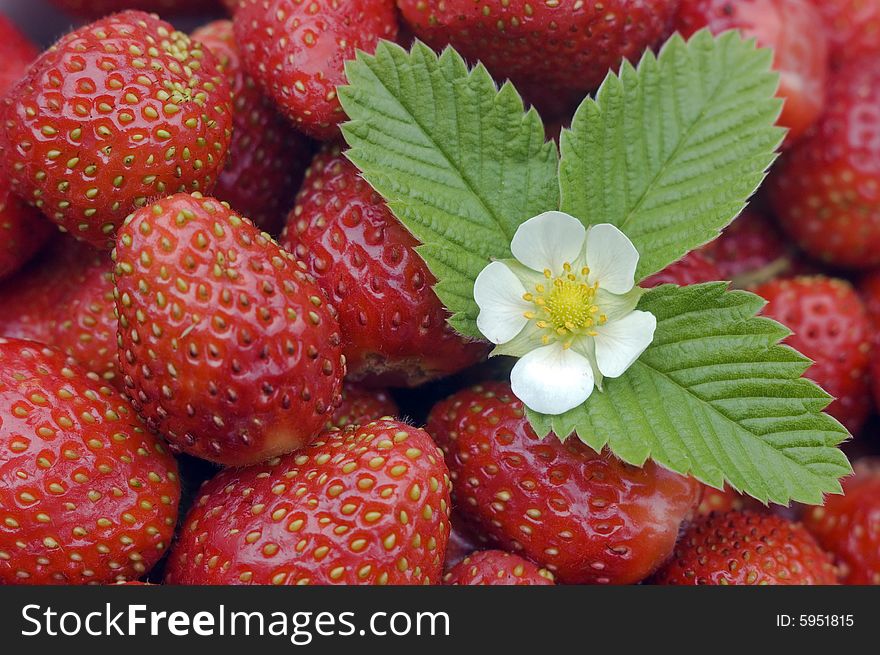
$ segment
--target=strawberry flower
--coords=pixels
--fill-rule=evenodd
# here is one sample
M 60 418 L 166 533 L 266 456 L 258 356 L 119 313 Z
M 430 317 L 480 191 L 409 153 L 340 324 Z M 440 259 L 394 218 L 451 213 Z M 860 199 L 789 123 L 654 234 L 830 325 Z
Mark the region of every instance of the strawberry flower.
M 546 414 L 561 414 L 585 402 L 597 385 L 601 390 L 603 379 L 620 377 L 652 343 L 657 321 L 651 313 L 634 309 L 644 291 L 635 285 L 634 275 L 640 255 L 630 240 L 614 225 L 600 224 L 587 229 L 576 218 L 556 210 L 537 215 L 519 226 L 510 244 L 514 259 L 495 261 L 484 268 L 475 281 L 474 298 L 480 310 L 476 323 L 481 333 L 497 346 L 492 352 L 519 358 L 510 375 L 513 392 L 529 409 Z

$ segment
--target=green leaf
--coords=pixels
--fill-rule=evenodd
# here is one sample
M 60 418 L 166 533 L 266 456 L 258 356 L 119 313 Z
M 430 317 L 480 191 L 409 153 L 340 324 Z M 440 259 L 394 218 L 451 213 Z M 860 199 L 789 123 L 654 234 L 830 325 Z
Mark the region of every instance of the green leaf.
M 552 432 L 563 437 L 574 434 L 597 451 L 607 445 L 619 458 L 639 466 L 649 457 L 667 468 L 720 488 L 725 479 L 735 488 L 763 501 L 821 503 L 823 493 L 841 493 L 839 478 L 852 472 L 847 460 L 837 446 L 850 435 L 837 421 L 822 412 L 832 398 L 814 383 L 801 377 L 811 361 L 778 341 L 791 334 L 785 327 L 767 318 L 755 316 L 765 301 L 747 291 L 726 291 L 726 283 L 713 283 L 684 287 L 665 285 L 645 293 L 638 308 L 654 313 L 659 321 L 653 344 L 620 379 L 606 379 L 604 392 L 595 392 L 585 404 L 557 417 L 529 412 L 529 419 L 540 437 Z
M 366 180 L 385 198 L 392 212 L 423 245 L 417 249 L 438 281 L 435 291 L 452 314 L 450 324 L 463 334 L 481 338 L 475 322 L 478 310 L 473 298 L 473 281 L 491 259 L 510 257 L 509 244 L 519 224 L 538 213 L 558 207 L 558 158 L 554 144 L 545 142 L 543 126 L 535 110 L 525 112 L 521 98 L 509 83 L 499 89 L 481 64 L 470 72 L 462 58 L 450 48 L 439 56 L 419 42 L 408 52 L 393 43 L 381 42 L 373 56 L 362 53 L 345 67 L 349 84 L 339 89 L 340 102 L 351 120 L 341 128 L 350 146 L 348 157 L 361 170 Z
M 774 97 L 779 76 L 771 71 L 772 51 L 756 48 L 753 41 L 745 41 L 733 30 L 716 38 L 701 30 L 688 43 L 675 34 L 656 56 L 648 50 L 636 69 L 624 62 L 620 75 L 609 74 L 594 99 L 586 99 L 578 109 L 570 129 L 562 132 L 560 169 L 561 209 L 589 224 L 609 222 L 620 228 L 633 242 L 641 254 L 637 276 L 641 280 L 718 236 L 719 232 L 736 217 L 764 177 L 785 132 L 774 125 L 781 109 L 781 101 Z

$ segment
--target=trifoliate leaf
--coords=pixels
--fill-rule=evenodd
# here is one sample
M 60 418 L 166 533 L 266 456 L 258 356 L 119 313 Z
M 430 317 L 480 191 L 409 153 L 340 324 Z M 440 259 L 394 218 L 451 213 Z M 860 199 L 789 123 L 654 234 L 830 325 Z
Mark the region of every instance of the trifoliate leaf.
M 757 315 L 765 301 L 747 291 L 727 291 L 725 282 L 686 287 L 665 285 L 645 293 L 638 307 L 656 315 L 658 323 L 654 342 L 621 378 L 605 380 L 604 392 L 595 391 L 585 404 L 557 417 L 529 412 L 529 419 L 539 436 L 552 432 L 564 438 L 573 434 L 598 451 L 606 445 L 621 459 L 639 466 L 649 457 L 672 471 L 691 475 L 718 488 L 724 482 L 762 501 L 820 503 L 824 493 L 840 493 L 839 478 L 852 472 L 847 459 L 837 447 L 849 434 L 835 419 L 822 412 L 832 398 L 814 383 L 801 377 L 811 361 L 780 342 L 790 331 L 774 321 Z
M 585 100 L 576 113 L 570 130 L 562 131 L 560 173 L 561 209 L 589 224 L 610 222 L 627 234 L 641 254 L 636 279 L 641 279 L 667 266 L 691 250 L 717 237 L 721 229 L 733 220 L 762 181 L 785 132 L 774 125 L 781 109 L 781 101 L 774 97 L 779 76 L 771 71 L 772 51 L 760 49 L 733 31 L 714 37 L 702 30 L 687 42 L 675 34 L 656 56 L 648 50 L 636 69 L 625 61 L 619 75 L 609 74 L 594 99 Z
M 351 120 L 343 126 L 343 134 L 351 147 L 348 156 L 361 170 L 366 180 L 384 197 L 393 213 L 423 244 L 418 250 L 437 280 L 436 293 L 453 315 L 449 322 L 461 333 L 480 338 L 475 322 L 478 310 L 473 297 L 474 280 L 491 259 L 510 257 L 510 242 L 519 224 L 538 213 L 558 207 L 558 162 L 555 146 L 545 142 L 542 122 L 534 110 L 525 112 L 521 98 L 509 83 L 499 89 L 482 65 L 469 71 L 463 59 L 451 48 L 438 56 L 422 43 L 415 43 L 410 53 L 389 42 L 381 42 L 373 56 L 362 53 L 345 67 L 349 85 L 339 88 L 340 101 Z

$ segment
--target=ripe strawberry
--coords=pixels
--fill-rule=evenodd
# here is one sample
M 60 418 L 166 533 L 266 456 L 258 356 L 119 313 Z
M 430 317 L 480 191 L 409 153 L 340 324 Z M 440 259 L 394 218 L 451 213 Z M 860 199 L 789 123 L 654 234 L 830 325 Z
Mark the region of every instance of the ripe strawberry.
M 509 78 L 528 96 L 557 98 L 563 96 L 578 99 L 597 87 L 611 68 L 616 69 L 624 59 L 637 60 L 645 49 L 658 43 L 671 32 L 671 25 L 678 0 L 605 0 L 601 3 L 565 2 L 530 2 L 526 0 L 489 0 L 479 3 L 468 0 L 397 0 L 405 21 L 411 25 L 417 36 L 436 49 L 451 45 L 470 61 L 482 61 L 498 80 Z
M 838 72 L 830 80 L 826 110 L 819 122 L 787 153 L 770 178 L 770 198 L 783 227 L 808 253 L 834 265 L 859 268 L 880 264 L 880 110 L 880 60 L 866 60 Z
M 804 515 L 805 526 L 815 537 L 821 545 L 835 556 L 840 567 L 844 583 L 855 585 L 880 585 L 880 468 L 877 463 L 863 460 L 855 465 L 856 475 L 843 481 L 844 495 L 829 496 L 824 506 L 811 507 Z
M 57 348 L 70 356 L 95 379 L 121 386 L 118 370 L 116 335 L 117 324 L 113 294 L 111 262 L 107 254 L 65 237 L 58 237 L 44 252 L 18 274 L 0 286 L 0 306 L 6 308 L 0 322 L 0 335 L 35 340 Z
M 641 282 L 640 287 L 651 288 L 664 284 L 674 284 L 683 286 L 720 280 L 724 279 L 714 262 L 699 251 L 691 251 L 680 260 L 668 266 L 664 269 L 650 276 Z
M 326 425 L 328 429 L 334 427 L 343 428 L 353 424 L 364 424 L 385 417 L 392 417 L 398 415 L 398 408 L 396 403 L 385 390 L 378 390 L 364 389 L 347 383 L 343 386 L 341 402 Z
M 208 24 L 193 32 L 193 38 L 208 47 L 218 61 L 220 69 L 227 75 L 233 94 L 233 134 L 226 166 L 220 173 L 213 195 L 251 218 L 258 227 L 272 234 L 277 234 L 283 225 L 286 214 L 292 207 L 311 153 L 307 140 L 296 132 L 277 111 L 273 102 L 258 89 L 253 78 L 244 71 L 234 39 L 232 21 L 220 20 Z
M 791 276 L 812 272 L 785 240 L 777 225 L 763 214 L 747 208 L 734 222 L 723 231 L 720 237 L 703 248 L 701 252 L 712 260 L 721 275 L 721 279 L 731 280 L 737 288 L 749 288 L 782 275 Z
M 175 15 L 194 15 L 214 11 L 218 8 L 219 0 L 50 0 L 52 4 L 66 12 L 79 17 L 92 18 L 99 18 L 112 13 L 128 9 L 135 9 L 159 14 L 164 17 Z
M 44 244 L 54 232 L 51 224 L 43 218 L 40 212 L 28 206 L 12 193 L 7 182 L 0 172 L 0 279 L 6 278 L 21 268 Z
M 713 513 L 722 513 L 734 510 L 740 511 L 746 509 L 755 512 L 765 511 L 764 507 L 759 502 L 748 496 L 743 495 L 728 486 L 720 490 L 701 483 L 702 496 L 696 512 L 701 516 L 706 516 Z
M 4 308 L 0 316 L 0 336 L 24 339 L 48 343 L 51 337 L 50 326 L 59 304 L 76 286 L 75 278 L 92 249 L 86 245 L 59 234 L 51 240 L 45 249 L 14 276 L 0 283 L 0 307 Z
M 77 238 L 103 248 L 111 248 L 116 228 L 135 207 L 145 206 L 150 198 L 184 190 L 210 190 L 224 162 L 231 133 L 231 93 L 211 54 L 157 17 L 129 10 L 85 26 L 69 34 L 42 55 L 0 106 L 0 158 L 13 190 Z
M 382 420 L 362 426 L 325 432 L 314 444 L 302 450 L 250 468 L 224 470 L 204 486 L 183 527 L 168 564 L 166 582 L 180 584 L 439 584 L 449 528 L 449 476 L 441 453 L 424 431 L 394 420 Z
M 35 45 L 28 40 L 12 22 L 4 14 L 0 13 L 0 96 L 4 95 L 9 89 L 22 78 L 26 70 L 39 53 Z
M 880 4 L 875 0 L 810 0 L 822 15 L 829 39 L 832 61 L 838 64 L 878 56 L 880 52 Z
M 335 145 L 318 154 L 306 174 L 306 179 L 279 242 L 308 266 L 320 285 L 337 306 L 350 379 L 380 386 L 412 386 L 456 372 L 479 360 L 486 351 L 482 344 L 468 343 L 447 325 L 448 314 L 432 289 L 435 280 L 422 259 L 415 252 L 416 240 L 394 217 L 385 204 Z
M 826 410 L 855 434 L 861 429 L 870 411 L 870 395 L 867 382 L 870 357 L 870 343 L 871 327 L 863 304 L 850 284 L 840 279 L 816 276 L 774 280 L 759 286 L 754 291 L 769 301 L 764 313 L 787 326 L 793 333 L 785 342 L 815 362 L 805 374 L 837 399 Z
M 125 400 L 116 392 L 90 380 L 58 352 L 28 341 L 0 339 L 0 530 L 0 584 L 69 584 L 104 583 L 141 577 L 158 561 L 171 541 L 176 520 L 180 488 L 175 461 L 141 425 Z
M 119 232 L 114 256 L 120 363 L 127 394 L 150 428 L 166 437 L 175 449 L 223 464 L 245 465 L 300 448 L 317 436 L 338 402 L 345 367 L 334 309 L 323 301 L 321 292 L 296 261 L 270 238 L 215 199 L 178 193 L 131 214 Z
M 773 48 L 774 52 L 774 69 L 780 73 L 779 97 L 786 101 L 778 123 L 790 129 L 786 142 L 790 143 L 798 138 L 819 118 L 824 105 L 826 80 L 828 76 L 828 45 L 821 16 L 809 0 L 682 0 L 676 19 L 676 28 L 686 37 L 707 26 L 715 35 L 733 28 L 739 30 L 745 38 L 755 38 L 759 47 Z
M 505 549 L 519 553 L 553 572 L 557 579 L 565 583 L 630 584 L 646 578 L 671 554 L 681 523 L 695 507 L 699 497 L 699 484 L 692 479 L 672 473 L 648 461 L 643 468 L 628 466 L 605 451 L 599 455 L 574 437 L 562 444 L 553 434 L 540 441 L 526 421 L 522 404 L 513 396 L 507 383 L 490 383 L 459 392 L 433 407 L 426 428 L 445 452 L 453 483 L 453 492 L 458 512 Z
M 679 542 L 672 557 L 654 577 L 654 583 L 666 585 L 837 585 L 837 573 L 829 555 L 823 551 L 803 526 L 776 516 L 733 511 L 724 514 L 714 514 L 702 518 L 689 527 Z
M 40 216 L 39 212 L 28 207 L 11 193 L 9 182 L 4 175 L 0 174 L 0 279 L 8 276 L 19 268 L 33 256 L 45 242 L 52 232 L 51 225 Z M 0 13 L 0 96 L 4 95 L 24 74 L 27 68 L 37 55 L 37 50 L 8 18 Z
M 464 559 L 445 574 L 443 580 L 445 585 L 479 586 L 499 586 L 553 585 L 553 575 L 548 571 L 517 555 L 499 550 L 487 550 L 474 553 Z
M 380 39 L 394 40 L 397 34 L 397 21 L 393 0 L 316 0 L 306 3 L 296 0 L 241 0 L 234 16 L 235 33 L 245 67 L 284 113 L 300 130 L 318 139 L 331 139 L 339 135 L 337 126 L 345 117 L 336 95 L 336 86 L 345 83 L 344 62 L 355 58 L 356 51 L 373 52 Z

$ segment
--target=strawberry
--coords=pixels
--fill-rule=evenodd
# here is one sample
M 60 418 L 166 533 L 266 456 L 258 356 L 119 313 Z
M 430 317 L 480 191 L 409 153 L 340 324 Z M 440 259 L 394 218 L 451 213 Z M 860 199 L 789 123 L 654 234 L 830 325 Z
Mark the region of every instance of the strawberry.
M 637 60 L 645 49 L 659 43 L 669 34 L 678 0 L 604 0 L 600 3 L 566 2 L 530 2 L 526 0 L 492 0 L 476 3 L 471 0 L 397 0 L 404 19 L 421 39 L 436 49 L 451 45 L 472 62 L 481 61 L 498 80 L 509 78 L 529 97 L 540 101 L 548 97 L 557 106 L 561 97 L 578 100 L 599 85 L 611 68 L 616 69 L 624 59 Z
M 328 431 L 307 448 L 254 467 L 224 470 L 202 488 L 200 495 L 183 526 L 168 565 L 166 582 L 177 584 L 439 584 L 449 528 L 449 476 L 441 453 L 424 431 L 394 420 L 382 420 L 362 426 Z
M 775 223 L 763 214 L 751 209 L 746 209 L 739 217 L 722 232 L 721 236 L 703 248 L 701 252 L 713 261 L 723 280 L 733 280 L 734 286 L 740 288 L 748 288 L 782 275 L 790 276 L 808 273 L 810 269 L 786 241 Z
M 335 310 L 323 301 L 321 291 L 288 253 L 250 223 L 216 200 L 197 195 L 176 194 L 137 211 L 126 220 L 117 237 L 114 273 L 121 369 L 127 394 L 150 428 L 166 437 L 175 452 L 182 451 L 225 465 L 245 465 L 300 448 L 317 436 L 338 402 L 345 367 Z
M 7 277 L 18 269 L 38 251 L 52 232 L 51 225 L 40 216 L 39 212 L 28 207 L 11 193 L 9 181 L 0 173 L 0 279 Z M 0 96 L 4 95 L 24 74 L 28 66 L 38 54 L 37 50 L 8 18 L 0 13 Z
M 244 65 L 287 117 L 303 132 L 318 139 L 331 139 L 339 135 L 338 125 L 345 117 L 336 95 L 336 86 L 345 83 L 344 61 L 354 59 L 357 50 L 372 53 L 380 39 L 394 40 L 397 34 L 397 18 L 392 0 L 317 0 L 307 3 L 296 0 L 241 0 L 234 14 L 235 33 Z
M 175 461 L 139 422 L 127 402 L 118 393 L 87 378 L 84 372 L 69 364 L 63 354 L 28 341 L 0 339 L 0 544 L 0 584 L 69 584 L 104 583 L 141 577 L 158 561 L 171 541 L 176 520 L 180 488 Z
M 347 383 L 343 386 L 341 402 L 326 425 L 328 429 L 334 427 L 343 428 L 349 425 L 367 423 L 385 417 L 390 417 L 398 415 L 398 408 L 396 403 L 385 390 L 364 389 Z
M 117 365 L 116 322 L 110 258 L 106 254 L 66 237 L 59 237 L 50 247 L 21 272 L 0 287 L 0 304 L 6 308 L 5 316 L 0 321 L 0 334 L 39 341 L 57 348 L 70 356 L 95 379 L 121 386 Z
M 800 142 L 788 151 L 770 178 L 770 198 L 783 227 L 803 249 L 813 256 L 837 266 L 861 268 L 880 264 L 880 110 L 880 60 L 865 60 L 836 73 L 830 80 L 826 110 L 821 119 Z
M 162 16 L 181 15 L 193 15 L 216 10 L 219 4 L 218 0 L 50 0 L 52 4 L 66 12 L 78 17 L 93 18 L 99 18 L 112 13 L 128 9 L 134 9 L 156 13 Z
M 478 586 L 495 585 L 513 586 L 540 585 L 554 585 L 552 573 L 515 554 L 497 550 L 487 550 L 474 553 L 464 559 L 445 574 L 443 580 L 446 585 Z
M 54 231 L 51 224 L 43 218 L 40 212 L 28 206 L 17 197 L 11 193 L 8 183 L 0 172 L 0 279 L 6 278 L 19 269 L 42 247 Z
M 21 32 L 4 14 L 0 13 L 0 96 L 2 96 L 23 77 L 27 68 L 36 58 L 39 53 L 36 46 L 27 39 Z
M 503 548 L 520 554 L 547 568 L 563 583 L 630 584 L 646 578 L 671 554 L 681 523 L 695 507 L 700 495 L 697 481 L 668 471 L 649 461 L 641 468 L 625 464 L 606 451 L 598 454 L 574 437 L 562 444 L 555 435 L 539 440 L 526 420 L 522 404 L 514 397 L 507 383 L 486 383 L 457 393 L 433 407 L 426 428 L 444 451 L 451 474 L 457 511 Z
M 0 318 L 0 336 L 24 339 L 47 343 L 51 340 L 51 324 L 64 298 L 75 289 L 78 281 L 77 277 L 85 262 L 93 250 L 88 246 L 60 234 L 51 240 L 45 249 L 14 276 L 0 283 L 0 304 L 3 308 Z
M 855 434 L 860 430 L 870 411 L 870 395 L 867 382 L 871 352 L 869 339 L 872 332 L 864 305 L 851 285 L 843 279 L 816 276 L 775 280 L 756 287 L 755 292 L 769 301 L 764 314 L 782 323 L 794 332 L 785 342 L 815 362 L 805 374 L 837 399 L 826 410 Z
M 746 509 L 756 512 L 766 511 L 764 507 L 758 501 L 739 493 L 730 487 L 725 485 L 724 489 L 720 490 L 705 484 L 701 484 L 702 496 L 697 509 L 697 515 L 704 516 L 714 513 L 722 513 L 733 510 L 741 510 Z
M 450 328 L 446 321 L 448 313 L 432 289 L 435 279 L 414 249 L 417 242 L 392 214 L 383 201 L 335 145 L 317 155 L 306 174 L 306 178 L 279 242 L 308 266 L 320 285 L 337 306 L 350 379 L 380 386 L 414 386 L 429 380 L 456 372 L 479 360 L 485 353 L 484 345 L 467 342 Z
M 112 247 L 115 230 L 134 208 L 146 205 L 149 198 L 183 190 L 210 190 L 224 162 L 231 134 L 231 94 L 210 52 L 155 16 L 129 10 L 100 20 L 70 33 L 39 57 L 23 80 L 12 89 L 0 108 L 0 160 L 14 190 L 77 238 L 102 248 Z
M 714 281 L 722 280 L 723 276 L 714 263 L 699 251 L 691 251 L 680 260 L 668 266 L 664 269 L 650 276 L 641 282 L 640 287 L 651 288 L 664 284 L 673 284 L 684 286 Z
M 664 585 L 837 585 L 837 573 L 829 555 L 822 550 L 811 535 L 801 525 L 776 516 L 746 512 L 731 511 L 723 514 L 712 514 L 699 520 L 689 527 L 679 542 L 672 557 L 654 577 L 654 583 Z
M 786 144 L 798 139 L 819 117 L 824 105 L 826 80 L 828 76 L 828 45 L 821 16 L 809 0 L 682 0 L 676 19 L 676 29 L 687 38 L 700 29 L 707 27 L 716 34 L 733 29 L 739 30 L 745 38 L 755 38 L 759 47 L 772 48 L 774 52 L 774 69 L 780 73 L 780 86 L 778 94 L 785 102 L 779 124 L 789 128 Z
M 880 466 L 874 461 L 861 460 L 855 464 L 856 475 L 843 481 L 844 495 L 829 496 L 824 506 L 812 507 L 805 512 L 803 521 L 806 527 L 816 538 L 821 545 L 836 557 L 846 584 L 857 585 L 880 585 Z
M 277 111 L 273 103 L 257 87 L 253 78 L 244 71 L 234 39 L 232 21 L 220 20 L 208 24 L 193 32 L 193 38 L 208 47 L 217 59 L 221 69 L 227 76 L 234 96 L 233 134 L 226 166 L 220 173 L 213 195 L 250 217 L 257 227 L 276 235 L 283 225 L 286 214 L 292 207 L 311 153 L 307 140 L 296 132 Z
M 810 0 L 822 16 L 829 39 L 832 61 L 837 64 L 880 56 L 880 4 L 875 0 Z

